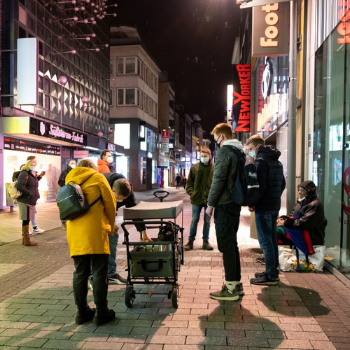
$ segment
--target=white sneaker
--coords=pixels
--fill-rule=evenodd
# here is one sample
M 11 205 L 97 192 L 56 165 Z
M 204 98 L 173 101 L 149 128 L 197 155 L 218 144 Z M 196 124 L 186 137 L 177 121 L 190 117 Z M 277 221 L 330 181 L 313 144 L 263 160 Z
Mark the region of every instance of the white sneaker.
M 34 230 L 30 233 L 33 234 L 39 234 L 44 232 L 46 230 L 40 229 L 38 226 L 36 229 L 32 229 Z

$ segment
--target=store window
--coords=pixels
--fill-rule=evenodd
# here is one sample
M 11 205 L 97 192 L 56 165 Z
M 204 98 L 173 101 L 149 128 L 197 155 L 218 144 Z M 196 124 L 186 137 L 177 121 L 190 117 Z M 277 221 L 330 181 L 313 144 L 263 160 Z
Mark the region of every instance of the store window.
M 152 184 L 157 184 L 158 180 L 158 175 L 157 160 L 154 160 L 153 158 L 152 163 Z
M 147 158 L 145 157 L 140 157 L 140 183 L 142 184 L 146 184 L 147 176 Z
M 116 159 L 116 173 L 122 174 L 125 178 L 129 179 L 129 157 L 125 156 L 118 156 Z
M 318 195 L 324 206 L 326 216 L 328 223 L 326 230 L 325 245 L 330 259 L 330 263 L 350 278 L 350 193 L 347 189 L 350 183 L 350 103 L 349 99 L 350 85 L 350 54 L 349 45 L 339 44 L 337 40 L 339 36 L 335 29 L 316 53 L 315 58 L 314 130 L 313 135 L 313 162 L 312 179 L 317 186 Z
M 119 124 L 115 124 L 114 141 L 114 143 L 122 146 L 126 149 L 130 149 L 130 124 L 128 123 L 121 123 Z

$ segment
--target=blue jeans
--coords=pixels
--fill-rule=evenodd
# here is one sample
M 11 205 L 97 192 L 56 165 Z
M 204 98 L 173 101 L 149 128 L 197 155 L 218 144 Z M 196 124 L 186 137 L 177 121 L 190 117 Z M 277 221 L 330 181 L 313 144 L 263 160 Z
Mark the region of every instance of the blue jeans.
M 258 240 L 260 245 L 263 250 L 264 255 L 265 259 L 266 272 L 268 276 L 272 279 L 278 278 L 279 271 L 278 270 L 279 263 L 278 252 L 278 248 L 277 237 L 276 233 L 277 223 L 278 211 L 262 211 L 255 213 Z
M 204 208 L 204 216 L 203 237 L 203 241 L 208 242 L 209 240 L 210 221 L 210 217 L 205 213 L 205 211 L 207 207 L 206 205 L 192 205 L 192 219 L 190 228 L 190 232 L 189 239 L 193 241 L 195 240 L 197 230 L 197 226 L 199 221 L 200 215 L 202 208 Z
M 115 235 L 111 236 L 109 236 L 109 242 L 110 254 L 108 258 L 108 276 L 111 276 L 115 274 L 117 269 L 116 257 L 117 255 L 117 247 L 118 243 L 119 235 L 117 232 Z

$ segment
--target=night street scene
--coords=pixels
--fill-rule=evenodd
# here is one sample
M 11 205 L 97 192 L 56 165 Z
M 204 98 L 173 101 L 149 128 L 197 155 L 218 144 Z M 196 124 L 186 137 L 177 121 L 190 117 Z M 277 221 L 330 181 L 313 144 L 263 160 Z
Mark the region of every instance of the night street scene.
M 0 0 L 0 350 L 56 349 L 175 350 L 226 350 L 291 349 L 320 350 L 350 349 L 350 0 Z

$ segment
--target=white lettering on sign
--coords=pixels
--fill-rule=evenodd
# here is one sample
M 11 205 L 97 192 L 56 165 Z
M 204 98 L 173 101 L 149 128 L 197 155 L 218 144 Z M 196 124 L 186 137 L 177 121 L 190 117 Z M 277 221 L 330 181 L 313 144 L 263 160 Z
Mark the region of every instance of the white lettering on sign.
M 83 134 L 79 134 L 76 132 L 75 131 L 67 132 L 62 129 L 58 126 L 53 126 L 55 125 L 50 124 L 50 128 L 49 135 L 53 136 L 54 137 L 58 137 L 76 142 L 83 144 L 84 143 L 84 139 Z
M 260 46 L 263 47 L 277 47 L 278 45 L 278 40 L 274 40 L 277 38 L 278 34 L 278 29 L 276 26 L 279 20 L 278 14 L 277 12 L 273 12 L 271 11 L 276 11 L 280 8 L 278 3 L 272 3 L 274 4 L 269 4 L 262 6 L 262 11 L 266 12 L 267 13 L 265 17 L 265 22 L 267 26 L 265 30 L 265 35 L 264 37 L 260 37 Z

